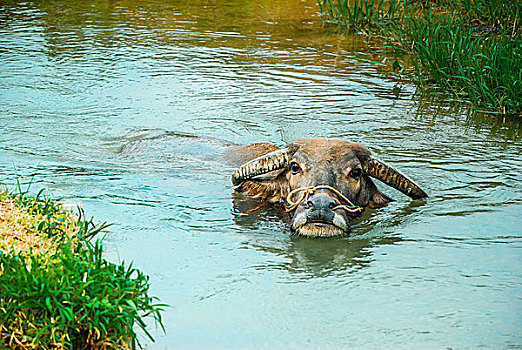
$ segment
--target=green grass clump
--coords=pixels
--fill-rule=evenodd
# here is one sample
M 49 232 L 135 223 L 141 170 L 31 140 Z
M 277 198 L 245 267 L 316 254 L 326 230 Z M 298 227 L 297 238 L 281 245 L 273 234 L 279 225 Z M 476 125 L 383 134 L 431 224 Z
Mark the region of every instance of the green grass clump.
M 390 0 L 387 4 L 394 9 L 394 21 L 385 21 L 387 16 L 375 15 L 364 22 L 353 22 L 351 27 L 361 30 L 361 25 L 386 37 L 392 43 L 387 47 L 392 49 L 397 61 L 405 67 L 412 67 L 416 82 L 427 91 L 442 91 L 449 92 L 463 101 L 470 101 L 474 107 L 491 112 L 512 115 L 522 115 L 522 33 L 520 27 L 522 16 L 522 3 L 499 0 L 472 0 L 404 1 Z M 335 10 L 341 3 L 352 8 L 348 12 L 357 13 L 363 10 L 359 1 L 339 0 L 323 14 L 332 22 L 342 25 L 347 25 L 341 20 L 345 11 Z M 319 0 L 323 7 L 327 4 L 334 4 L 329 0 Z M 354 6 L 360 6 L 359 10 L 355 10 Z
M 399 0 L 317 0 L 326 23 L 332 23 L 346 27 L 353 30 L 365 31 L 396 19 L 402 17 L 403 9 L 403 1 Z
M 160 313 L 164 305 L 155 303 L 155 298 L 148 296 L 149 278 L 133 267 L 109 262 L 102 258 L 102 243 L 98 240 L 94 243 L 89 242 L 84 236 L 93 236 L 108 225 L 94 226 L 92 220 L 86 220 L 82 211 L 77 218 L 62 209 L 60 205 L 49 200 L 29 196 L 25 193 L 16 194 L 0 191 L 0 241 L 7 240 L 12 236 L 31 235 L 40 238 L 29 242 L 51 240 L 51 244 L 43 245 L 47 249 L 14 249 L 6 249 L 5 243 L 0 251 L 0 348 L 21 349 L 130 349 L 140 345 L 134 328 L 138 327 L 153 341 L 143 318 L 150 316 L 162 326 Z M 23 223 L 18 229 L 13 230 L 13 224 Z

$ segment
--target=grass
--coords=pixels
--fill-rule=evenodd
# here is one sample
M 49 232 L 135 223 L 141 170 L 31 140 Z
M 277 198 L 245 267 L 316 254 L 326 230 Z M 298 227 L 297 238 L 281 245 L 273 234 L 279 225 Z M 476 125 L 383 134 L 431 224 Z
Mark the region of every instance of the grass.
M 436 1 L 374 0 L 319 0 L 323 15 L 327 22 L 347 27 L 351 30 L 366 31 L 383 36 L 390 42 L 387 48 L 391 49 L 396 59 L 394 68 L 410 67 L 416 82 L 426 91 L 446 91 L 462 101 L 469 101 L 475 108 L 505 115 L 522 115 L 522 33 L 520 27 L 522 16 L 522 3 L 499 0 L 440 0 Z
M 19 189 L 17 193 L 0 190 L 0 348 L 21 349 L 133 349 L 140 345 L 135 328 L 139 328 L 153 341 L 143 318 L 149 316 L 162 326 L 160 312 L 165 305 L 156 303 L 156 299 L 148 296 L 149 280 L 142 272 L 125 263 L 115 264 L 103 259 L 102 241 L 89 242 L 93 237 L 109 225 L 94 225 L 93 220 L 87 220 L 82 210 L 76 216 L 65 210 L 57 203 L 47 198 L 41 198 L 43 191 L 33 198 Z
M 318 1 L 325 23 L 331 23 L 345 27 L 351 30 L 366 31 L 399 18 L 403 17 L 403 1 L 397 0 L 318 0 Z

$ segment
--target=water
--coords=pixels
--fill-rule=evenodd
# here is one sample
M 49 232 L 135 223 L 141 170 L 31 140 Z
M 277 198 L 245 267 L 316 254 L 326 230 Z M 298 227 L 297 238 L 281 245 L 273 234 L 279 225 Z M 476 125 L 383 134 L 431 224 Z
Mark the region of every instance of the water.
M 59 0 L 26 2 L 0 1 L 0 179 L 12 186 L 18 174 L 26 184 L 34 174 L 33 190 L 46 186 L 52 195 L 69 203 L 78 203 L 99 221 L 115 222 L 105 240 L 107 259 L 131 261 L 151 277 L 151 293 L 172 306 L 164 312 L 165 335 L 151 324 L 156 344 L 142 338 L 146 349 L 205 348 L 409 348 L 522 348 L 522 166 L 521 121 L 474 113 L 462 105 L 419 96 L 410 82 L 384 77 L 382 68 L 353 58 L 383 59 L 363 37 L 332 33 L 321 26 L 314 1 L 174 1 L 68 2 Z M 274 208 L 262 209 L 245 218 L 234 218 L 230 175 L 234 169 L 221 162 L 220 155 L 228 145 L 267 141 L 280 145 L 298 138 L 325 136 L 359 142 L 418 181 L 430 195 L 428 203 L 416 202 L 383 185 L 382 190 L 397 200 L 384 209 L 368 210 L 354 226 L 354 235 L 347 239 L 294 239 Z

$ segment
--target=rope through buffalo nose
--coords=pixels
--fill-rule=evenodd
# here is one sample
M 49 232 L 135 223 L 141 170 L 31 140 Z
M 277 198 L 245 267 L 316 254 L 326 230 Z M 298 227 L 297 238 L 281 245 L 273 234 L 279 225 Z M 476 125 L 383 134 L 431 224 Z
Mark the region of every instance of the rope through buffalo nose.
M 336 189 L 330 186 L 326 185 L 320 185 L 318 186 L 302 187 L 294 190 L 289 193 L 286 199 L 285 210 L 288 212 L 295 210 L 300 204 L 308 200 L 309 196 L 318 190 L 323 189 L 328 189 L 334 193 L 348 204 L 348 206 L 340 204 L 331 209 L 334 210 L 339 209 L 343 209 L 351 213 L 362 212 L 364 208 L 354 205 L 352 202 Z M 298 193 L 300 194 L 297 200 L 294 201 L 293 198 Z

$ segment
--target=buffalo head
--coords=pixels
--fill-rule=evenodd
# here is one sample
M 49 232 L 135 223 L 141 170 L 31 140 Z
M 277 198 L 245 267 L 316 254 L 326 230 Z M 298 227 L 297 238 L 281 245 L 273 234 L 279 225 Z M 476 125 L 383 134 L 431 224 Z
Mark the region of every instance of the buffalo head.
M 232 176 L 235 191 L 271 202 L 281 202 L 290 215 L 292 235 L 323 237 L 348 234 L 350 230 L 350 221 L 362 212 L 363 208 L 369 206 L 382 206 L 392 200 L 379 191 L 371 178 L 375 178 L 415 199 L 427 197 L 426 193 L 414 181 L 397 169 L 372 156 L 369 150 L 359 144 L 338 140 L 323 138 L 319 139 L 304 139 L 293 142 L 281 149 L 269 144 L 255 144 L 237 149 L 237 154 L 242 154 L 244 158 L 251 160 L 240 166 Z

